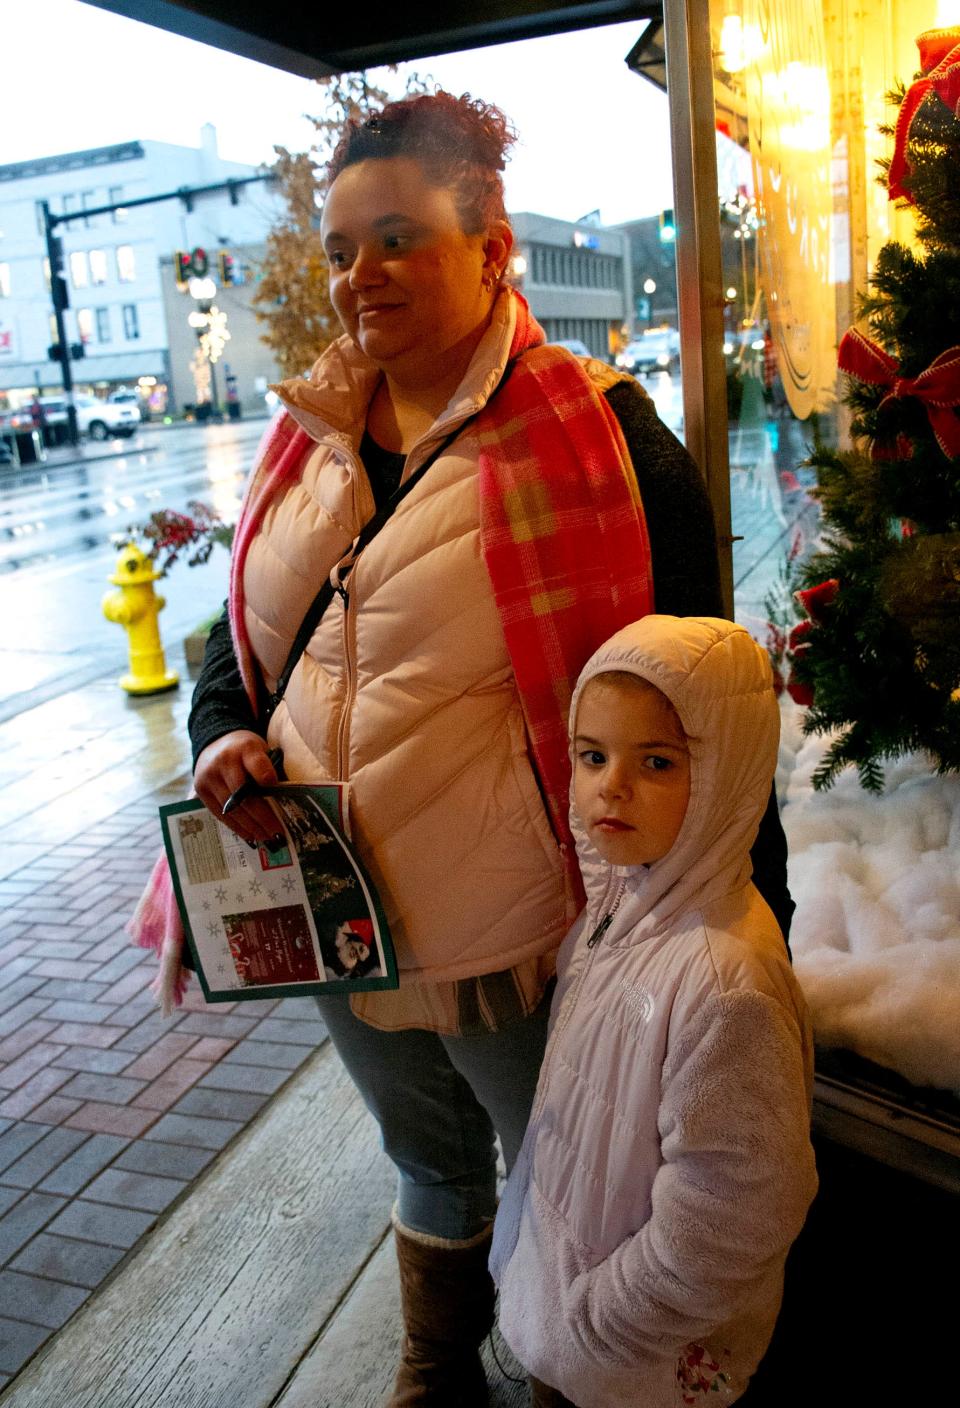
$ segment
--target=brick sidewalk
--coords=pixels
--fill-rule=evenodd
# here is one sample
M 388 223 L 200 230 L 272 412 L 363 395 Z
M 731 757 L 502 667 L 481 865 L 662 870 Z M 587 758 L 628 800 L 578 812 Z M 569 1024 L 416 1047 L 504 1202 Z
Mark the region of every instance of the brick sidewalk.
M 0 1388 L 57 1331 L 230 1140 L 243 1129 L 326 1035 L 310 1000 L 296 999 L 207 1005 L 196 987 L 173 1019 L 161 1019 L 148 985 L 157 969 L 154 956 L 133 948 L 123 930 L 160 843 L 157 804 L 186 795 L 185 779 L 126 809 L 0 880 L 0 1305 Z

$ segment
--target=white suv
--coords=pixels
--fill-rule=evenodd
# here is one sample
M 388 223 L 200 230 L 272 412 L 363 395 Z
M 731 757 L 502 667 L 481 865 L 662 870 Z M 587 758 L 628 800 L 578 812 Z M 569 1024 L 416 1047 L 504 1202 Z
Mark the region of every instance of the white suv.
M 114 403 L 86 394 L 78 393 L 75 397 L 78 432 L 89 436 L 92 440 L 103 441 L 113 436 L 132 436 L 141 423 L 141 413 L 138 405 L 126 402 Z M 43 409 L 46 423 L 51 426 L 67 423 L 65 402 L 62 397 L 41 397 L 40 402 Z M 30 424 L 29 408 L 24 408 L 23 415 L 24 423 Z
M 79 433 L 88 435 L 93 440 L 105 440 L 111 436 L 132 436 L 140 426 L 141 416 L 139 406 L 126 401 L 116 402 L 101 400 L 89 395 L 77 394 L 75 400 Z

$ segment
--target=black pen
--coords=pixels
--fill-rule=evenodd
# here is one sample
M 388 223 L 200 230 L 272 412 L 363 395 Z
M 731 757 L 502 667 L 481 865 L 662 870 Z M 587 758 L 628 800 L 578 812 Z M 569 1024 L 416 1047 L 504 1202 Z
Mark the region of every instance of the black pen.
M 235 791 L 231 793 L 222 808 L 221 815 L 225 817 L 249 797 L 260 790 L 260 785 L 253 779 L 248 777 Z M 270 761 L 278 775 L 282 775 L 282 751 L 279 747 L 269 750 L 268 755 Z

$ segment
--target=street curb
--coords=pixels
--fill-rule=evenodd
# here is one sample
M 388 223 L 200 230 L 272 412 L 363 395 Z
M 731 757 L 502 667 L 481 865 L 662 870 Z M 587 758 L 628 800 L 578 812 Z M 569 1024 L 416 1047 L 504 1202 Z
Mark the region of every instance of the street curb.
M 155 452 L 162 447 L 156 442 L 99 454 L 82 454 L 72 459 L 53 458 L 49 453 L 43 462 L 19 466 L 17 473 L 44 468 L 75 467 L 79 465 L 88 465 L 140 453 Z M 206 425 L 195 422 L 176 422 L 170 425 L 149 425 L 148 433 L 164 434 L 171 431 L 205 429 Z M 262 416 L 249 415 L 231 424 L 259 423 L 270 419 L 270 415 Z M 228 425 L 232 422 L 224 421 L 213 424 Z
M 140 454 L 156 452 L 160 448 L 159 444 L 153 443 L 94 455 L 81 455 L 74 459 L 54 459 L 48 455 L 46 460 L 19 466 L 16 472 L 21 473 L 25 472 L 64 467 L 88 466 L 118 458 L 128 457 L 132 454 Z

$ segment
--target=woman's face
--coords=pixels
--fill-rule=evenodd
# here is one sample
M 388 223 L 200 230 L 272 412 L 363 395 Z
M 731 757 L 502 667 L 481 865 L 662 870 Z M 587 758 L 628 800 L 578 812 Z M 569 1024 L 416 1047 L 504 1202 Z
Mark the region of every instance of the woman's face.
M 489 319 L 493 293 L 483 285 L 499 276 L 510 248 L 509 226 L 498 221 L 493 230 L 470 236 L 463 231 L 452 190 L 431 185 L 416 158 L 398 157 L 362 161 L 343 170 L 330 187 L 322 218 L 321 233 L 330 268 L 330 299 L 346 332 L 375 364 L 401 378 L 417 372 L 436 374 L 438 359 L 461 350 L 472 351 Z

